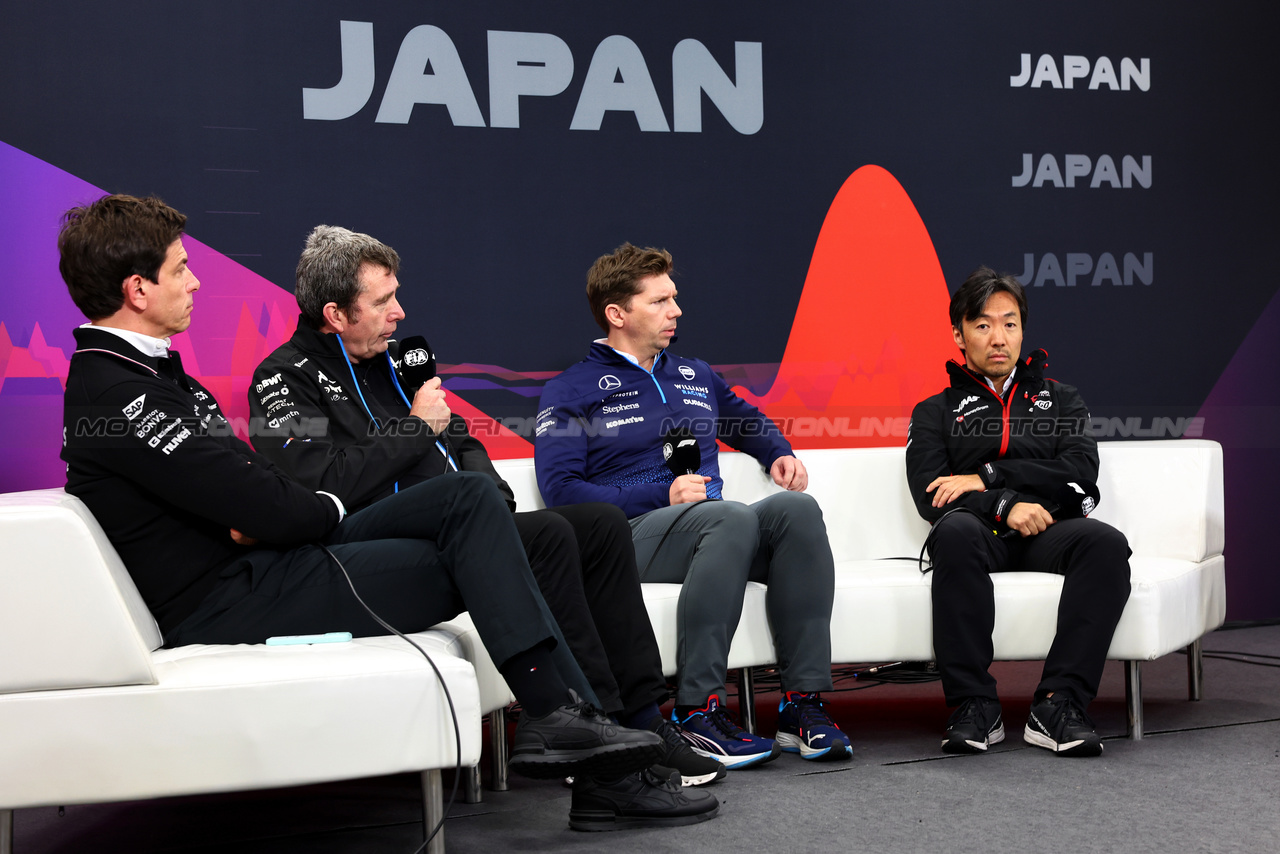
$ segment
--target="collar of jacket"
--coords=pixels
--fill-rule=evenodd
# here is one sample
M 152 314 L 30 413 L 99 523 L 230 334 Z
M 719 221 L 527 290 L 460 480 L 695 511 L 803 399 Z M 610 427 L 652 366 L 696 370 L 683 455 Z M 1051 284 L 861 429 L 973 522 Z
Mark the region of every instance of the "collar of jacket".
M 123 338 L 110 332 L 92 327 L 80 327 L 73 331 L 77 346 L 74 356 L 78 353 L 86 351 L 103 351 L 108 352 L 122 360 L 137 365 L 156 376 L 164 377 L 189 392 L 193 391 L 181 363 L 181 355 L 175 350 L 170 350 L 168 357 L 161 357 L 144 354 Z
M 73 330 L 77 352 L 84 350 L 105 350 L 142 365 L 153 371 L 157 370 L 162 358 L 144 354 L 124 339 L 109 332 L 91 327 L 81 327 Z
M 616 350 L 605 342 L 593 341 L 589 350 L 588 361 L 607 364 L 623 365 L 639 369 L 648 373 L 656 372 L 663 361 L 666 354 L 665 349 L 660 351 L 655 358 L 652 370 L 645 369 L 638 364 L 623 356 Z
M 1043 371 L 1049 362 L 1047 352 L 1043 349 L 1037 349 L 1029 354 L 1026 358 L 1019 362 L 1016 382 L 1022 382 L 1026 380 L 1043 380 Z M 962 387 L 968 384 L 975 384 L 990 392 L 991 388 L 984 378 L 970 370 L 966 365 L 956 360 L 950 360 L 945 364 L 953 387 Z
M 296 346 L 306 354 L 316 356 L 328 356 L 335 357 L 345 363 L 346 359 L 338 342 L 338 335 L 334 333 L 329 333 L 314 329 L 300 316 L 297 327 L 292 339 Z

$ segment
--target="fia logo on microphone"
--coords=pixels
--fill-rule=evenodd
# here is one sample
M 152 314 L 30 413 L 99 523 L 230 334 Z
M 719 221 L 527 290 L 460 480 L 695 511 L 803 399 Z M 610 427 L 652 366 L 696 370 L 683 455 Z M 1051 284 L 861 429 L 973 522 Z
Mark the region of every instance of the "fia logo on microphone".
M 609 391 L 617 389 L 621 387 L 621 382 L 616 376 L 610 375 L 603 375 L 599 381 L 598 385 L 601 390 Z
M 403 358 L 404 364 L 410 367 L 415 367 L 424 365 L 428 362 L 430 357 L 426 350 L 420 348 L 416 348 L 405 353 Z

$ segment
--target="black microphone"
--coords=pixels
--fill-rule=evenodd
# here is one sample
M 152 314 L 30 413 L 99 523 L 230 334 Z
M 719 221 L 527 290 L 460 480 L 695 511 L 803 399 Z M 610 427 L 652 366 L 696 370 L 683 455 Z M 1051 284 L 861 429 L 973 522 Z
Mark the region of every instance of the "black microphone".
M 697 438 L 687 426 L 681 426 L 673 429 L 664 436 L 662 442 L 662 452 L 666 464 L 676 477 L 691 474 L 696 474 L 701 464 L 701 456 Z
M 1090 481 L 1081 480 L 1065 483 L 1055 491 L 1050 504 L 1045 506 L 1056 520 L 1087 517 L 1096 508 L 1100 495 L 1097 484 Z
M 406 396 L 411 400 L 422 385 L 436 376 L 436 358 L 425 338 L 419 335 L 406 337 L 399 345 L 398 356 L 393 362 L 396 366 L 397 377 Z

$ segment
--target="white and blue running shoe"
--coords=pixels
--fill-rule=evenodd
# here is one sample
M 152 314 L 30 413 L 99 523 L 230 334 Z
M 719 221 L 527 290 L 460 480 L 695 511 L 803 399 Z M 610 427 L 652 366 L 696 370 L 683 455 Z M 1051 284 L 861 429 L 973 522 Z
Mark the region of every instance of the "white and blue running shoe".
M 717 759 L 728 768 L 741 768 L 771 760 L 779 756 L 780 748 L 773 739 L 750 734 L 733 722 L 724 709 L 719 706 L 717 697 L 711 696 L 705 708 L 695 710 L 682 718 L 673 711 L 672 718 L 681 728 L 683 736 L 697 753 Z
M 780 704 L 776 739 L 782 750 L 799 754 L 806 760 L 835 760 L 853 756 L 850 738 L 831 720 L 818 693 L 786 692 Z

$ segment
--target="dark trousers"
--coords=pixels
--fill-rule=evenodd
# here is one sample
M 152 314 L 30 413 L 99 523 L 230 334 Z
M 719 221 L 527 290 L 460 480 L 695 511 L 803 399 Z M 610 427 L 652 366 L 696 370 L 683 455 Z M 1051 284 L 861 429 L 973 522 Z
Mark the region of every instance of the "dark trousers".
M 570 648 L 606 712 L 631 714 L 654 702 L 661 704 L 668 696 L 657 643 L 643 602 L 629 523 L 621 510 L 614 505 L 597 503 L 573 505 L 515 514 L 516 525 L 538 585 Z
M 711 695 L 723 697 L 728 655 L 741 613 L 748 580 L 766 583 L 766 609 L 774 638 L 783 690 L 811 692 L 831 690 L 831 616 L 834 594 L 834 563 L 821 510 L 811 495 L 783 491 L 750 505 L 729 501 L 709 501 L 695 505 L 677 505 L 654 510 L 630 520 L 637 560 L 644 569 L 644 582 L 682 583 L 677 610 L 678 705 L 703 706 Z
M 1084 708 L 1095 698 L 1112 637 L 1130 593 L 1129 550 L 1125 536 L 1109 525 L 1092 519 L 1072 519 L 1056 522 L 1038 536 L 999 538 L 976 515 L 958 511 L 939 521 L 930 537 L 930 554 L 933 564 L 932 590 L 934 646 L 947 704 L 955 706 L 968 696 L 997 699 L 996 684 L 988 669 L 993 659 L 994 599 L 990 572 L 1033 571 L 1064 575 L 1055 634 L 1036 693 L 1037 699 L 1050 692 L 1068 692 Z
M 559 634 L 531 572 L 506 502 L 488 474 L 463 472 L 446 474 L 412 486 L 355 513 L 338 526 L 326 542 L 350 575 L 362 599 L 388 623 L 403 632 L 419 632 L 468 610 L 484 645 L 499 668 L 514 655 L 546 642 L 556 643 L 551 655 L 565 683 L 590 699 L 590 688 Z M 224 570 L 218 584 L 195 611 L 166 636 L 167 647 L 199 643 L 261 643 L 269 636 L 349 631 L 356 637 L 388 634 L 360 607 L 343 575 L 317 544 L 288 549 L 255 549 Z

